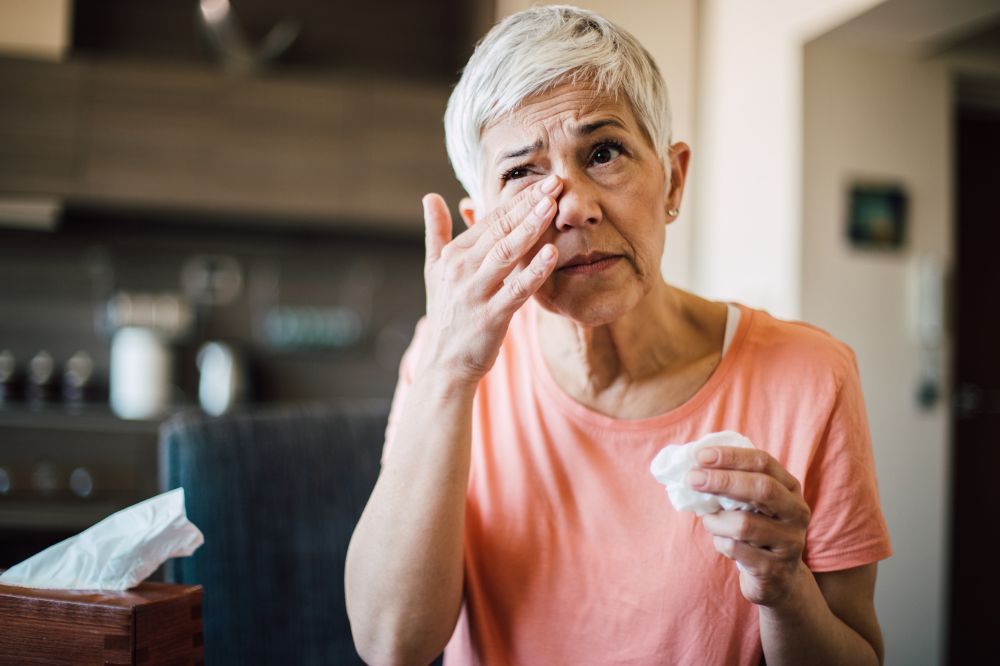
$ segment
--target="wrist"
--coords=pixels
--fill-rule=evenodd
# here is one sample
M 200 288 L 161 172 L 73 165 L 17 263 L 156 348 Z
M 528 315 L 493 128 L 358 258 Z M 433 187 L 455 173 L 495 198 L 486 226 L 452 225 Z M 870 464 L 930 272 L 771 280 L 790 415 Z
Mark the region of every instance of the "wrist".
M 433 400 L 451 401 L 474 397 L 480 378 L 468 372 L 462 372 L 443 363 L 421 363 L 415 375 L 414 389 L 426 398 Z
M 488 369 L 479 367 L 465 359 L 463 353 L 456 350 L 453 345 L 432 343 L 425 346 L 417 365 L 418 371 L 416 376 L 426 378 L 433 386 L 450 394 L 474 393 L 480 381 Z
M 817 595 L 823 596 L 810 569 L 800 560 L 786 587 L 785 593 L 769 603 L 759 605 L 760 612 L 776 619 L 784 619 L 801 618 L 807 609 L 812 605 Z

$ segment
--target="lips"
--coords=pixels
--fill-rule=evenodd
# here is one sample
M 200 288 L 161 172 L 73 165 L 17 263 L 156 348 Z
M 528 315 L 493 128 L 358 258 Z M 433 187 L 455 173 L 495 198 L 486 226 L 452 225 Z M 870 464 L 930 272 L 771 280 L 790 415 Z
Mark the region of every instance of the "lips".
M 558 269 L 560 273 L 571 275 L 589 275 L 599 273 L 617 264 L 622 255 L 613 254 L 601 252 L 594 252 L 587 254 L 577 255 L 573 257 Z
M 583 255 L 576 255 L 562 265 L 560 269 L 580 267 L 601 262 L 610 259 L 618 258 L 621 255 L 601 252 L 593 252 Z

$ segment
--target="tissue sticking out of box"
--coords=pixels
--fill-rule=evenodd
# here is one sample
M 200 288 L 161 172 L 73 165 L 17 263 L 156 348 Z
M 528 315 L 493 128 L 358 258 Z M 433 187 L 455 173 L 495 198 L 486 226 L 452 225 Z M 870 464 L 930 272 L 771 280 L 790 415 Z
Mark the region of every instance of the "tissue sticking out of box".
M 139 584 L 168 559 L 192 554 L 205 541 L 201 531 L 186 518 L 184 488 L 178 488 L 119 511 L 80 533 L 61 542 L 10 568 L 0 576 L 0 583 L 15 586 L 49 589 L 88 590 L 127 590 Z
M 700 516 L 723 510 L 754 510 L 753 506 L 747 503 L 720 496 L 694 490 L 687 484 L 686 477 L 690 470 L 699 466 L 695 455 L 699 449 L 712 446 L 719 446 L 745 448 L 755 448 L 749 439 L 741 434 L 733 431 L 723 431 L 706 435 L 699 440 L 682 445 L 669 445 L 662 449 L 654 458 L 650 466 L 650 471 L 657 480 L 665 486 L 671 502 L 677 511 L 692 511 Z

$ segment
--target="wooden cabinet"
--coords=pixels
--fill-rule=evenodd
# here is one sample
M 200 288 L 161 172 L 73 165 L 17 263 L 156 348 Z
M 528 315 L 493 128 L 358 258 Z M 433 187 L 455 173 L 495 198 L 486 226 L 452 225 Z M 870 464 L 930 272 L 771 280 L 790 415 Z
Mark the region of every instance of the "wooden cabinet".
M 99 203 L 166 206 L 177 208 L 212 207 L 217 204 L 212 187 L 218 140 L 217 110 L 222 93 L 219 79 L 207 70 L 181 70 L 163 67 L 133 67 L 117 65 L 89 66 L 87 76 L 88 120 L 83 141 L 83 164 L 77 197 Z
M 39 61 L 0 58 L 0 192 L 27 195 L 50 194 L 65 197 L 73 192 L 78 181 L 81 155 L 79 147 L 82 118 L 82 85 L 81 68 L 73 64 L 58 65 Z
M 215 213 L 219 219 L 252 221 L 290 220 L 296 223 L 385 229 L 402 233 L 421 234 L 420 196 L 436 190 L 455 203 L 461 193 L 445 154 L 442 119 L 449 89 L 444 85 L 355 78 L 315 78 L 236 77 L 202 65 L 107 63 L 33 64 L 0 61 L 0 87 L 14 86 L 18 95 L 0 103 L 0 193 L 47 193 L 92 205 Z

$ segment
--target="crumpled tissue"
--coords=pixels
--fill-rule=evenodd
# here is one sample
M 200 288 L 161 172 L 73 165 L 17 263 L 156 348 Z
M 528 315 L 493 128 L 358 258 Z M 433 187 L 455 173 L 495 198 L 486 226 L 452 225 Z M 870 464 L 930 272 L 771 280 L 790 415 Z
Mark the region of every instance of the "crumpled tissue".
M 79 590 L 126 590 L 138 585 L 169 558 L 190 555 L 205 542 L 201 531 L 186 518 L 184 488 L 177 488 L 119 511 L 80 533 L 54 545 L 0 574 L 0 584 L 33 588 Z
M 692 511 L 699 516 L 714 513 L 720 510 L 755 510 L 753 506 L 747 503 L 695 490 L 687 485 L 686 476 L 690 470 L 699 466 L 695 455 L 699 449 L 711 446 L 720 446 L 746 448 L 755 448 L 750 440 L 742 434 L 732 431 L 722 431 L 709 434 L 696 441 L 681 445 L 668 445 L 655 456 L 650 465 L 650 470 L 656 480 L 665 485 L 670 500 L 677 511 Z

